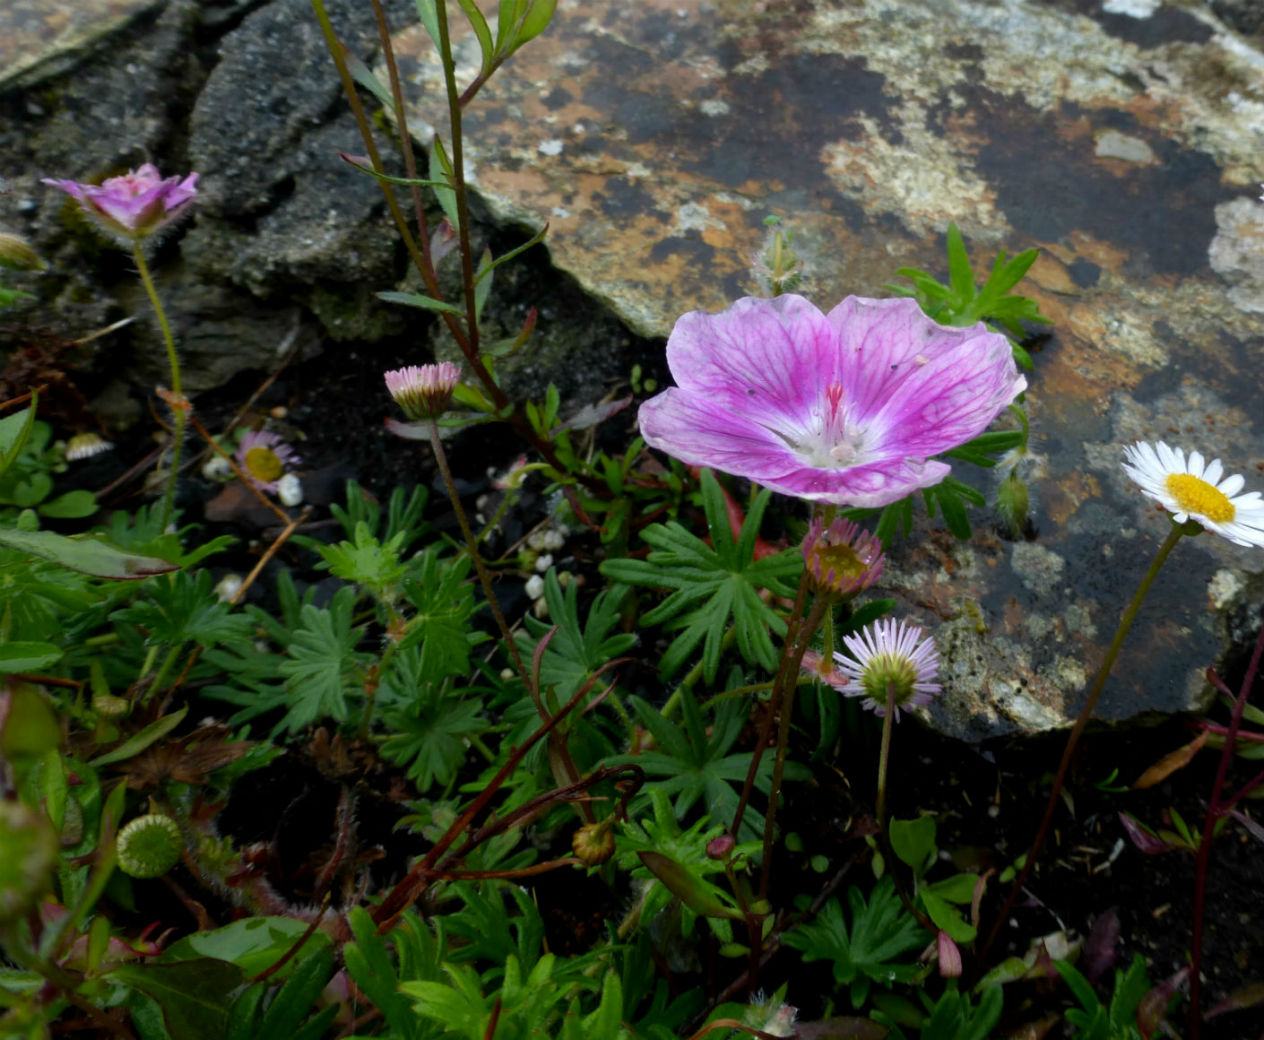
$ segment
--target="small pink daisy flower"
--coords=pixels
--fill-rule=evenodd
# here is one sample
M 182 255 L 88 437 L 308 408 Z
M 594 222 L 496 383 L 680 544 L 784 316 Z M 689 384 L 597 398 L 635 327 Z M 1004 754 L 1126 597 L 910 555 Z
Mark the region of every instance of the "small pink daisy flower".
M 836 520 L 826 527 L 822 518 L 813 518 L 802 545 L 803 558 L 813 588 L 820 594 L 840 599 L 853 597 L 876 582 L 881 575 L 885 561 L 880 540 L 849 520 Z
M 170 224 L 187 209 L 197 195 L 196 184 L 199 174 L 193 173 L 182 179 L 178 175 L 164 179 L 154 165 L 146 163 L 136 170 L 105 180 L 100 186 L 67 180 L 44 178 L 43 182 L 60 188 L 75 198 L 83 211 L 107 232 L 131 240 L 147 236 Z
M 840 687 L 832 676 L 824 676 L 845 695 L 863 698 L 862 706 L 885 716 L 889 687 L 894 686 L 895 721 L 899 719 L 900 709 L 929 703 L 933 695 L 942 689 L 936 680 L 939 657 L 933 638 L 924 637 L 920 627 L 888 619 L 881 619 L 862 629 L 859 634 L 844 636 L 844 644 L 853 656 L 835 653 L 834 658 L 838 671 L 832 674 L 846 677 L 846 685 Z
M 450 405 L 452 396 L 460 378 L 460 368 L 451 361 L 421 366 L 412 366 L 384 372 L 384 378 L 388 391 L 410 420 L 415 421 L 436 418 L 443 414 Z
M 290 468 L 300 463 L 301 459 L 292 447 L 277 434 L 269 431 L 249 431 L 242 437 L 235 454 L 236 462 L 254 486 L 265 493 L 275 494 L 282 478 Z

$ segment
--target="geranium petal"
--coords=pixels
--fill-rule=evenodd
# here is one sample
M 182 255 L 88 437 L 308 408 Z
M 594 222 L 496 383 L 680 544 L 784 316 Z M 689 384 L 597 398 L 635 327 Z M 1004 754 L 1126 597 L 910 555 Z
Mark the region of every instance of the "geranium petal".
M 723 391 L 748 400 L 749 406 L 767 409 L 773 414 L 807 416 L 818 406 L 824 386 L 837 377 L 837 349 L 832 331 L 824 316 L 810 301 L 790 293 L 773 299 L 743 298 L 718 315 L 694 311 L 679 318 L 667 343 L 667 360 L 673 376 L 680 388 L 708 393 Z
M 716 407 L 715 399 L 699 392 L 671 388 L 643 403 L 638 412 L 640 432 L 646 443 L 689 464 L 713 467 L 775 486 L 772 481 L 802 464 L 785 442 L 769 429 L 723 407 Z
M 964 443 L 978 435 L 1026 386 L 1026 380 L 1018 374 L 1007 339 L 977 327 L 974 336 L 938 349 L 923 365 L 914 365 L 898 387 L 889 388 L 889 396 L 869 422 L 872 430 L 897 454 L 912 456 L 934 455 Z

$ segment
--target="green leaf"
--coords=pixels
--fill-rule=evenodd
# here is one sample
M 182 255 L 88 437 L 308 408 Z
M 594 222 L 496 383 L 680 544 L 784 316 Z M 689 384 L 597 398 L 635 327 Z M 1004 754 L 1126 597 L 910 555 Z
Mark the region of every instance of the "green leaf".
M 485 279 L 490 279 L 492 272 L 502 264 L 514 258 L 543 240 L 548 231 L 548 224 L 532 237 L 528 241 L 497 258 L 490 260 L 489 254 L 485 255 L 485 262 L 480 267 L 475 277 L 476 284 Z
M 0 674 L 38 672 L 57 662 L 63 656 L 64 650 L 50 643 L 35 641 L 13 641 L 0 644 Z
M 427 179 L 391 176 L 376 170 L 370 165 L 357 161 L 356 157 L 343 153 L 338 153 L 341 159 L 356 170 L 383 182 L 403 186 L 434 187 L 447 187 L 446 182 L 435 181 Z
M 600 593 L 590 604 L 585 622 L 581 625 L 579 614 L 579 584 L 571 582 L 563 593 L 555 569 L 550 568 L 545 577 L 544 598 L 548 611 L 549 625 L 528 615 L 523 619 L 530 637 L 519 635 L 518 643 L 524 654 L 532 654 L 541 639 L 556 626 L 557 631 L 553 635 L 541 660 L 540 680 L 545 688 L 553 687 L 560 701 L 569 699 L 603 666 L 632 647 L 638 638 L 630 633 L 614 633 L 622 618 L 621 606 L 628 592 L 625 587 L 614 585 Z
M 459 234 L 461 225 L 455 190 L 451 186 L 454 182 L 454 171 L 441 140 L 437 136 L 432 143 L 429 159 L 429 176 L 432 181 L 445 183 L 447 187 L 434 187 L 434 194 L 453 229 Z
M 465 308 L 443 301 L 437 300 L 424 294 L 393 291 L 381 291 L 374 294 L 380 299 L 389 303 L 396 303 L 442 313 L 450 313 L 464 316 Z
M 363 61 L 351 49 L 343 48 L 343 57 L 348 70 L 354 81 L 366 89 L 391 112 L 396 112 L 395 100 L 390 91 L 373 73 Z M 362 169 L 358 164 L 353 164 Z
M 936 821 L 932 815 L 923 815 L 913 820 L 904 820 L 892 819 L 889 824 L 889 837 L 893 850 L 898 858 L 913 869 L 915 875 L 920 876 L 934 861 L 937 851 L 935 842 L 936 834 Z
M 234 965 L 219 960 L 201 958 L 173 963 L 142 963 L 120 965 L 109 972 L 105 977 L 132 987 L 155 1000 L 162 1009 L 164 1024 L 173 1040 L 224 1040 L 228 1022 L 226 996 L 242 983 L 242 971 Z
M 88 765 L 99 767 L 128 760 L 172 731 L 183 721 L 188 711 L 187 705 L 168 715 L 163 716 L 146 726 L 118 747 L 91 760 Z
M 89 491 L 81 489 L 67 492 L 50 501 L 39 506 L 38 511 L 42 516 L 57 519 L 78 519 L 90 516 L 97 512 L 98 506 L 95 495 Z
M 478 40 L 482 54 L 481 74 L 488 75 L 492 70 L 496 55 L 495 48 L 488 24 L 474 0 L 457 0 L 471 25 Z
M 518 48 L 544 31 L 551 19 L 556 8 L 557 0 L 535 0 L 530 6 L 514 41 L 514 49 Z
M 964 921 L 959 912 L 950 904 L 934 892 L 931 887 L 923 887 L 919 893 L 928 915 L 938 928 L 945 932 L 957 943 L 970 943 L 976 938 L 976 929 Z
M 849 929 L 838 899 L 831 899 L 814 922 L 789 931 L 782 937 L 785 944 L 803 952 L 805 961 L 832 960 L 835 980 L 841 985 L 850 985 L 853 1006 L 859 1007 L 867 996 L 870 980 L 886 985 L 895 982 L 910 982 L 917 974 L 920 966 L 894 961 L 900 954 L 923 946 L 929 937 L 913 917 L 906 912 L 895 894 L 892 880 L 889 875 L 878 882 L 867 901 L 859 888 L 852 886 L 847 894 L 852 923 Z
M 752 504 L 736 542 L 733 537 L 722 493 L 711 471 L 703 470 L 700 482 L 712 546 L 676 522 L 649 525 L 641 535 L 653 548 L 646 560 L 611 560 L 600 565 L 604 576 L 627 584 L 674 589 L 673 593 L 640 619 L 645 626 L 663 623 L 669 631 L 680 630 L 660 661 L 661 675 L 669 676 L 682 666 L 700 642 L 703 646 L 703 675 L 712 684 L 718 672 L 723 641 L 731 623 L 735 631 L 737 647 L 747 662 L 770 671 L 776 667 L 777 653 L 771 636 L 785 634 L 785 621 L 760 595 L 761 588 L 781 597 L 793 597 L 794 591 L 783 579 L 797 574 L 803 565 L 800 551 L 793 549 L 755 561 L 752 555 L 762 516 L 771 496 L 767 490 L 761 491 Z
M 355 674 L 362 658 L 354 653 L 365 630 L 361 627 L 352 628 L 352 613 L 355 597 L 354 589 L 343 587 L 333 597 L 327 610 L 307 604 L 302 607 L 300 627 L 293 635 L 289 648 L 289 658 L 281 663 L 280 672 L 285 678 L 289 704 L 285 724 L 292 733 L 309 724 L 326 718 L 341 722 L 347 718 L 346 693 L 359 690 Z
M 0 478 L 4 475 L 21 454 L 29 439 L 36 416 L 38 397 L 37 392 L 33 391 L 27 411 L 8 416 L 0 420 Z
M 475 279 L 475 289 L 474 293 L 476 322 L 481 321 L 483 310 L 490 293 L 493 280 L 491 276 L 494 268 L 491 251 L 487 248 L 481 257 Z
M 741 911 L 720 901 L 709 886 L 698 883 L 689 871 L 663 854 L 653 851 L 641 851 L 636 854 L 644 866 L 671 892 L 699 916 L 725 918 L 740 920 L 744 917 Z
M 177 570 L 178 566 L 161 559 L 133 554 L 118 548 L 103 539 L 89 536 L 70 537 L 46 531 L 21 531 L 9 528 L 0 528 L 0 544 L 61 565 L 84 574 L 121 580 L 137 580 Z
M 308 929 L 307 922 L 294 918 L 278 916 L 247 917 L 213 930 L 195 932 L 175 942 L 162 953 L 163 961 L 178 961 L 206 958 L 234 963 L 247 978 L 253 976 L 272 966 L 301 940 Z M 297 956 L 306 958 L 308 954 L 330 947 L 329 937 L 319 929 L 307 936 Z M 281 971 L 287 973 L 295 962 Z
M 975 295 L 975 287 L 973 273 L 960 231 L 954 223 L 950 223 L 946 237 L 951 289 L 957 300 L 964 304 L 973 299 Z
M 416 0 L 416 7 L 419 19 L 438 51 L 440 47 L 440 36 L 437 9 L 435 0 Z

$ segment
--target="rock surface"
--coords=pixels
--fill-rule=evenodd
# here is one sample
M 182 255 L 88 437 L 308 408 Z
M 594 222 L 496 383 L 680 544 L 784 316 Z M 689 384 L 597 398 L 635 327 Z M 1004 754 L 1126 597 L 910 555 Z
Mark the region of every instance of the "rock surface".
M 516 55 L 468 110 L 467 145 L 477 189 L 494 219 L 534 229 L 549 221 L 552 259 L 639 334 L 663 337 L 681 311 L 720 308 L 753 288 L 749 269 L 770 213 L 786 219 L 811 273 L 805 292 L 827 307 L 849 292 L 877 295 L 899 265 L 937 267 L 948 222 L 957 222 L 981 267 L 998 250 L 1042 249 L 1025 287 L 1054 322 L 1032 375 L 1033 453 L 1022 472 L 1032 482 L 1035 541 L 1005 542 L 981 523 L 968 545 L 935 530 L 902 546 L 892 580 L 910 615 L 937 624 L 951 696 L 932 709 L 933 724 L 965 738 L 1055 728 L 1075 712 L 1116 621 L 1165 531 L 1165 521 L 1131 488 L 1119 464 L 1121 446 L 1137 437 L 1163 438 L 1221 456 L 1257 486 L 1264 482 L 1259 372 L 1264 336 L 1264 46 L 1251 2 L 1164 3 L 1159 0 L 798 0 L 792 3 L 568 0 L 547 32 Z M 371 304 L 370 293 L 402 277 L 402 263 L 372 186 L 331 156 L 360 147 L 306 3 L 295 0 L 13 0 L 0 14 L 0 225 L 33 236 L 55 265 L 45 276 L 62 325 L 86 331 L 140 308 L 117 251 L 96 245 L 38 182 L 39 176 L 100 177 L 146 160 L 202 174 L 203 200 L 157 259 L 174 321 L 188 343 L 191 387 L 214 385 L 244 367 L 270 368 L 280 341 L 371 340 L 400 333 L 402 317 Z M 1249 597 L 1262 555 L 1208 535 L 1182 545 L 1158 581 L 1099 710 L 1109 719 L 1191 707 L 1205 694 L 1200 672 L 1226 644 L 1223 618 Z M 625 338 L 598 307 L 542 315 L 536 380 L 625 370 Z M 420 131 L 445 122 L 432 50 L 418 29 L 400 29 L 395 39 Z M 152 385 L 162 351 L 145 321 L 129 328 L 129 378 Z M 367 4 L 333 5 L 343 37 L 366 59 L 375 47 Z M 498 275 L 498 294 L 532 278 L 539 262 Z M 465 79 L 478 61 L 471 39 L 457 39 Z M 524 308 L 513 298 L 496 320 L 512 333 Z M 397 28 L 413 6 L 399 0 Z
M 1264 333 L 1264 53 L 1202 5 L 1133 0 L 1038 2 L 958 0 L 769 3 L 577 0 L 561 6 L 550 31 L 520 52 L 467 110 L 467 152 L 478 189 L 498 217 L 535 229 L 547 222 L 553 259 L 643 335 L 665 336 L 682 311 L 720 308 L 753 289 L 750 267 L 771 213 L 786 219 L 809 271 L 808 293 L 826 309 L 847 293 L 877 295 L 899 265 L 936 265 L 949 221 L 959 225 L 976 255 L 1041 248 L 1025 287 L 1055 324 L 1037 356 L 1029 401 L 1035 437 L 1023 474 L 1032 481 L 1036 541 L 1008 542 L 982 531 L 967 545 L 937 533 L 901 547 L 896 582 L 911 614 L 938 626 L 950 691 L 930 713 L 936 726 L 967 738 L 1062 727 L 1078 709 L 1114 626 L 1168 527 L 1120 469 L 1121 446 L 1137 438 L 1164 439 L 1220 457 L 1258 486 L 1264 479 L 1260 370 Z M 1182 545 L 1155 586 L 1098 711 L 1106 719 L 1193 707 L 1206 697 L 1202 672 L 1223 646 L 1220 611 L 1264 565 L 1264 554 L 1207 535 Z M 411 127 L 445 126 L 439 68 L 423 31 L 411 28 L 395 41 L 412 90 Z M 479 54 L 468 34 L 455 47 L 466 80 L 474 74 Z

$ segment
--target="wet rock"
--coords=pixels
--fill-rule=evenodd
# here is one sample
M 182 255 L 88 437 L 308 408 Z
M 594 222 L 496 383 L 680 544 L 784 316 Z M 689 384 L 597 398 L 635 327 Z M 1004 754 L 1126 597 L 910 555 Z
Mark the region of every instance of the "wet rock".
M 940 627 L 948 694 L 928 712 L 933 725 L 969 739 L 1062 727 L 1076 713 L 1117 621 L 1167 529 L 1167 521 L 1132 487 L 1120 465 L 1121 446 L 1137 438 L 1163 439 L 1221 457 L 1258 487 L 1264 480 L 1264 429 L 1258 424 L 1264 315 L 1264 60 L 1245 5 L 1125 0 L 991 3 L 962 0 L 710 4 L 660 0 L 625 6 L 578 0 L 560 7 L 550 31 L 520 52 L 468 108 L 466 146 L 478 192 L 496 217 L 536 229 L 547 223 L 553 260 L 644 335 L 665 336 L 682 311 L 720 308 L 754 288 L 750 267 L 771 214 L 784 218 L 809 269 L 808 293 L 826 308 L 850 292 L 877 296 L 900 265 L 942 267 L 944 231 L 955 221 L 982 262 L 1000 250 L 1041 249 L 1024 289 L 1056 323 L 1038 353 L 1028 401 L 1035 437 L 1021 473 L 1031 481 L 1035 542 L 1005 542 L 982 526 L 972 543 L 960 546 L 932 523 L 897 551 L 892 580 L 909 614 Z M 1226 645 L 1218 615 L 1264 564 L 1262 553 L 1207 535 L 1181 545 L 1150 594 L 1098 710 L 1108 720 L 1193 708 L 1207 700 L 1202 671 Z M 446 132 L 438 65 L 424 32 L 409 29 L 396 38 L 412 101 L 410 128 Z M 458 34 L 456 53 L 467 80 L 477 63 L 477 48 Z M 977 481 L 990 492 L 998 475 Z

